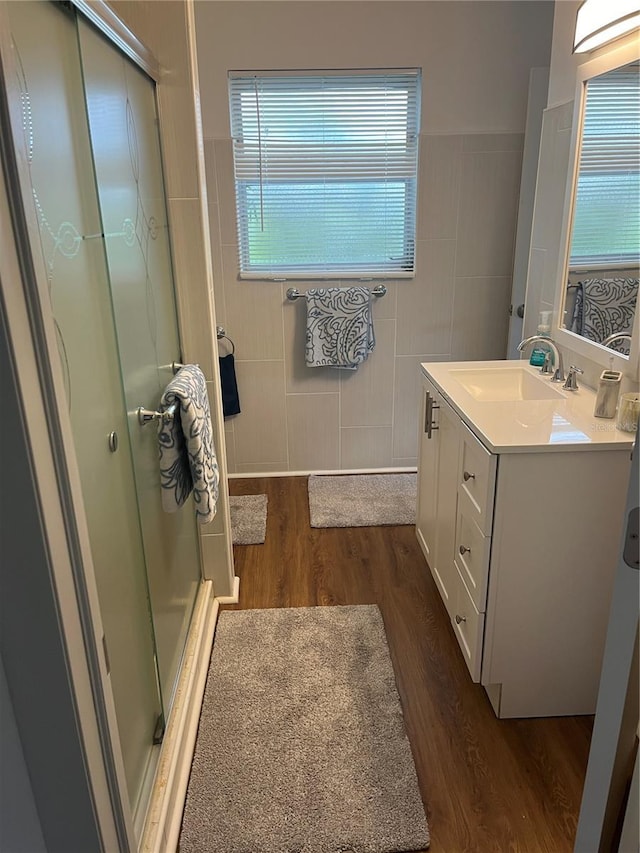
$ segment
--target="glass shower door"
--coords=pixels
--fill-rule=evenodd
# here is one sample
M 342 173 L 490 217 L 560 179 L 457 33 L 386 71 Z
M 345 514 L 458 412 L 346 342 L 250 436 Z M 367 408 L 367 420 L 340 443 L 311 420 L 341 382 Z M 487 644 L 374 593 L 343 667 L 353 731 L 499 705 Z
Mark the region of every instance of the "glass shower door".
M 22 186 L 26 205 L 34 205 L 40 232 L 32 244 L 32 252 L 43 255 L 88 526 L 129 798 L 133 811 L 143 797 L 144 782 L 154 767 L 153 734 L 162 712 L 155 661 L 155 648 L 131 453 L 99 209 L 96 193 L 74 16 L 51 2 L 8 3 L 22 111 L 21 126 L 13 129 L 28 163 L 29 186 Z
M 31 250 L 43 256 L 87 520 L 128 792 L 138 828 L 145 814 L 162 728 L 170 708 L 200 580 L 199 543 L 192 498 L 174 515 L 162 512 L 156 424 L 139 425 L 137 408 L 156 409 L 180 355 L 154 83 L 68 5 L 40 0 L 8 4 L 21 109 L 16 114 L 14 139 L 28 165 L 29 178 L 22 187 L 26 205 L 34 206 L 39 228 Z
M 156 105 L 155 83 L 81 18 L 78 25 L 89 126 L 122 373 L 155 632 L 161 688 L 166 707 L 170 706 L 200 579 L 199 545 L 192 497 L 177 513 L 167 514 L 162 511 L 156 422 L 140 425 L 135 411 L 140 407 L 156 410 L 165 387 L 173 376 L 172 363 L 181 361 Z

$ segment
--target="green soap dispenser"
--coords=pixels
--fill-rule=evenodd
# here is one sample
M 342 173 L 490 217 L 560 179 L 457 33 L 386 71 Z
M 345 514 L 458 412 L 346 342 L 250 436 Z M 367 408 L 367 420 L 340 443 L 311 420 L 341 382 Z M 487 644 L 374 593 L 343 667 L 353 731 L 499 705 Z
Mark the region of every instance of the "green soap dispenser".
M 543 367 L 547 354 L 550 353 L 553 360 L 553 355 L 550 348 L 544 344 L 539 342 L 532 350 L 529 363 L 534 366 Z M 539 317 L 539 323 L 537 329 L 538 334 L 546 337 L 550 337 L 551 324 L 550 323 L 551 311 L 541 311 Z

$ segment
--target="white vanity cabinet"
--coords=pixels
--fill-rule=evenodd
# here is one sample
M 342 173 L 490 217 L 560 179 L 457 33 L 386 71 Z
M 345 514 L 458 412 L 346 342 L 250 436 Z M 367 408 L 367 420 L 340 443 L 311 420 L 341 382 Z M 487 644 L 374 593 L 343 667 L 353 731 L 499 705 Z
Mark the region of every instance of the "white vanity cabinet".
M 618 556 L 630 462 L 628 445 L 611 443 L 586 450 L 569 447 L 510 447 L 498 452 L 488 449 L 436 384 L 423 375 L 418 474 L 417 537 L 451 620 L 451 625 L 473 680 L 483 684 L 498 717 L 552 716 L 594 713 L 614 572 Z M 539 402 L 530 410 L 540 412 L 545 408 Z

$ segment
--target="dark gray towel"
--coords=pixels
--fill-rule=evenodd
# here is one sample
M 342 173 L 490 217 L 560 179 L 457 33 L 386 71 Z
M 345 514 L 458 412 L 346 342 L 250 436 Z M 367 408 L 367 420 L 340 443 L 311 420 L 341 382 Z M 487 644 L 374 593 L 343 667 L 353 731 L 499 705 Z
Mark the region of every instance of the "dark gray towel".
M 223 408 L 223 413 L 224 417 L 235 415 L 241 412 L 235 369 L 234 356 L 232 353 L 219 358 Z

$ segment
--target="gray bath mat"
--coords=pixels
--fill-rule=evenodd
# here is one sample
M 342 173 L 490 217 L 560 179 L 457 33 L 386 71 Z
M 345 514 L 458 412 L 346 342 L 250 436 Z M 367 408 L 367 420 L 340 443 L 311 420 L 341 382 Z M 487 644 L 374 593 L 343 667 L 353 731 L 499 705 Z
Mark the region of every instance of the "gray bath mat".
M 380 611 L 376 605 L 360 605 L 227 611 L 220 615 L 210 665 L 186 801 L 179 845 L 180 853 L 247 853 L 333 853 L 351 851 L 362 853 L 423 850 L 429 845 L 429 832 L 404 724 Z
M 258 495 L 234 496 L 229 497 L 232 534 L 232 541 L 234 545 L 262 544 L 265 540 L 267 511 L 267 495 L 262 494 Z
M 417 475 L 413 473 L 395 474 L 351 475 L 313 475 L 309 477 L 308 486 L 311 527 L 321 528 L 330 527 L 349 527 L 415 524 Z

